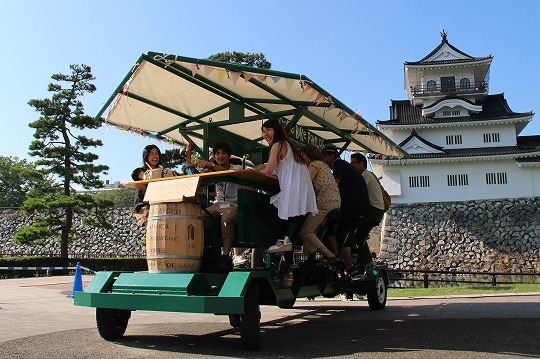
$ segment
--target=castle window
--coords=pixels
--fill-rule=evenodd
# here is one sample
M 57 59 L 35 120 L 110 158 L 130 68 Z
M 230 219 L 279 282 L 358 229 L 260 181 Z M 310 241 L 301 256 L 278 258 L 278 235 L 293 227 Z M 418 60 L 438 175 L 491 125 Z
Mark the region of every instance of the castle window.
M 468 186 L 468 175 L 466 174 L 456 174 L 454 175 L 447 175 L 447 180 L 448 186 Z
M 427 83 L 427 90 L 430 91 L 436 91 L 436 82 L 433 80 L 429 80 Z
M 460 80 L 460 88 L 462 89 L 466 89 L 470 88 L 470 80 L 468 78 L 464 78 Z
M 507 173 L 503 172 L 499 172 L 501 173 L 486 173 L 486 184 L 490 185 L 501 184 L 507 184 Z
M 462 135 L 447 135 L 446 138 L 446 143 L 447 145 L 462 144 Z
M 443 117 L 460 116 L 461 112 L 460 110 L 443 110 Z
M 486 133 L 488 134 L 483 134 L 483 137 L 484 143 L 500 142 L 500 134 L 498 133 Z
M 409 179 L 409 186 L 410 188 L 419 187 L 430 187 L 429 178 L 429 176 L 410 176 Z

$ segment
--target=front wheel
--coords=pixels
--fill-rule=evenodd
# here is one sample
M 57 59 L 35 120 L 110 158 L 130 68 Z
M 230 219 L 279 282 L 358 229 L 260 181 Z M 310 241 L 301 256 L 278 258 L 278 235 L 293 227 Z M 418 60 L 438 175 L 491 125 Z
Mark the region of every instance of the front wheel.
M 259 302 L 259 287 L 258 282 L 252 281 L 244 298 L 244 314 L 241 315 L 241 320 L 240 325 L 242 346 L 244 350 L 260 350 L 260 322 L 261 316 Z
M 229 322 L 232 327 L 237 328 L 241 326 L 241 316 L 238 314 L 230 314 L 229 317 Z
M 102 338 L 108 340 L 112 340 L 117 339 L 123 336 L 126 330 L 131 314 L 131 310 L 126 310 L 103 308 L 96 308 L 96 320 L 97 328 L 99 333 Z
M 378 275 L 375 288 L 367 289 L 367 296 L 368 302 L 370 309 L 375 310 L 381 310 L 385 307 L 387 298 L 387 287 L 386 282 L 382 275 Z

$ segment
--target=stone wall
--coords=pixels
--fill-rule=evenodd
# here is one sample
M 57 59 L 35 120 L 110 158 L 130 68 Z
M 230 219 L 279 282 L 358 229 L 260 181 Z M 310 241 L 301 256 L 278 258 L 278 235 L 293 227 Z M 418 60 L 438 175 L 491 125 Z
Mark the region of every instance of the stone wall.
M 379 258 L 387 263 L 390 268 L 409 269 L 475 271 L 528 272 L 540 272 L 540 198 L 501 200 L 412 204 L 394 204 L 385 217 L 381 226 L 381 240 Z M 70 244 L 69 255 L 73 257 L 90 257 L 145 256 L 145 248 L 140 244 L 145 235 L 145 229 L 135 222 L 131 208 L 118 208 L 110 211 L 108 219 L 115 226 L 113 230 L 97 229 L 82 225 L 79 217 L 77 228 L 80 234 L 80 239 Z M 17 229 L 29 221 L 21 211 L 7 210 L 0 210 L 0 255 L 42 255 L 59 256 L 60 248 L 56 238 L 47 239 L 45 246 L 27 246 L 14 244 L 12 238 Z M 371 235 L 372 240 L 376 237 L 374 231 Z M 372 249 L 378 247 L 371 244 Z
M 141 240 L 145 237 L 146 229 L 138 225 L 134 219 L 132 208 L 116 208 L 109 211 L 108 219 L 115 229 L 109 230 L 99 229 L 83 225 L 79 217 L 75 218 L 76 227 L 79 233 L 79 239 L 70 244 L 68 252 L 70 257 L 106 257 L 145 256 L 145 248 L 141 244 Z M 31 246 L 14 244 L 12 239 L 17 230 L 22 226 L 29 224 L 28 218 L 20 211 L 0 209 L 0 255 L 7 256 L 39 255 L 54 256 L 60 256 L 60 245 L 57 238 L 51 238 L 45 241 L 45 246 Z
M 393 204 L 391 209 L 386 214 L 381 227 L 381 241 L 379 258 L 387 263 L 392 268 L 426 270 L 491 271 L 522 273 L 540 272 L 540 197 L 530 198 L 480 201 L 409 204 Z

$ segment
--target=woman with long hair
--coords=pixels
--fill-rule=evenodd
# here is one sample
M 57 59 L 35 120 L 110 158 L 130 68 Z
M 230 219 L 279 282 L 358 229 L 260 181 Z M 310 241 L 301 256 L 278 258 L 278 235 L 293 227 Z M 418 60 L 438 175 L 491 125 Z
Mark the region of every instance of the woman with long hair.
M 277 119 L 271 119 L 263 123 L 262 128 L 263 137 L 271 147 L 268 162 L 264 169 L 261 170 L 262 173 L 269 175 L 275 174 L 278 178 L 280 188 L 280 192 L 270 198 L 270 202 L 277 210 L 277 215 L 281 222 L 281 225 L 273 226 L 278 232 L 278 239 L 275 244 L 268 249 L 267 253 L 276 253 L 292 251 L 292 243 L 289 237 L 290 233 L 286 233 L 286 229 L 289 220 L 299 216 L 304 216 L 309 213 L 314 214 L 318 212 L 315 194 L 309 173 L 301 154 L 289 140 L 285 128 L 281 125 Z
M 162 167 L 163 157 L 159 148 L 156 145 L 152 144 L 144 147 L 142 154 L 142 166 L 134 169 L 131 175 L 133 180 L 136 181 L 164 177 L 169 177 L 175 175 L 174 171 L 167 170 Z M 138 223 L 145 226 L 148 213 L 149 206 L 143 202 L 145 190 L 138 189 L 134 200 L 135 214 Z

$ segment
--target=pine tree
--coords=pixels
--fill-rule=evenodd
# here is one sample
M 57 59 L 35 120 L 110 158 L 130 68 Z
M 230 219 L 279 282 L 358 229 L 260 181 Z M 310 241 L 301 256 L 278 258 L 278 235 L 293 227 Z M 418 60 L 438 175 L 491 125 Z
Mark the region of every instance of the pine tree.
M 99 157 L 88 151 L 89 148 L 102 146 L 102 141 L 89 138 L 82 134 L 83 130 L 95 129 L 101 126 L 101 121 L 84 114 L 84 107 L 79 98 L 88 93 L 93 93 L 97 88 L 90 82 L 94 79 L 90 67 L 85 65 L 70 65 L 71 75 L 55 74 L 50 78 L 57 82 L 49 84 L 48 91 L 54 93 L 50 99 L 30 100 L 28 104 L 42 116 L 28 126 L 35 129 L 34 138 L 29 147 L 31 156 L 40 157 L 35 163 L 41 168 L 45 169 L 59 181 L 46 192 L 36 196 L 31 196 L 23 203 L 23 209 L 32 220 L 32 224 L 19 230 L 14 237 L 15 242 L 23 244 L 40 244 L 43 239 L 59 236 L 61 244 L 61 257 L 68 259 L 68 242 L 76 237 L 76 230 L 74 226 L 74 216 L 77 214 L 85 216 L 85 224 L 106 228 L 112 228 L 105 218 L 106 209 L 113 204 L 109 201 L 100 201 L 87 194 L 77 194 L 73 185 L 78 185 L 85 189 L 102 188 L 104 183 L 99 179 L 99 174 L 107 174 L 108 166 L 93 164 Z
M 267 61 L 263 53 L 253 54 L 255 53 L 246 53 L 234 51 L 232 52 L 223 52 L 214 54 L 208 57 L 209 60 L 218 61 L 222 62 L 254 67 L 265 69 L 271 69 L 271 62 Z

